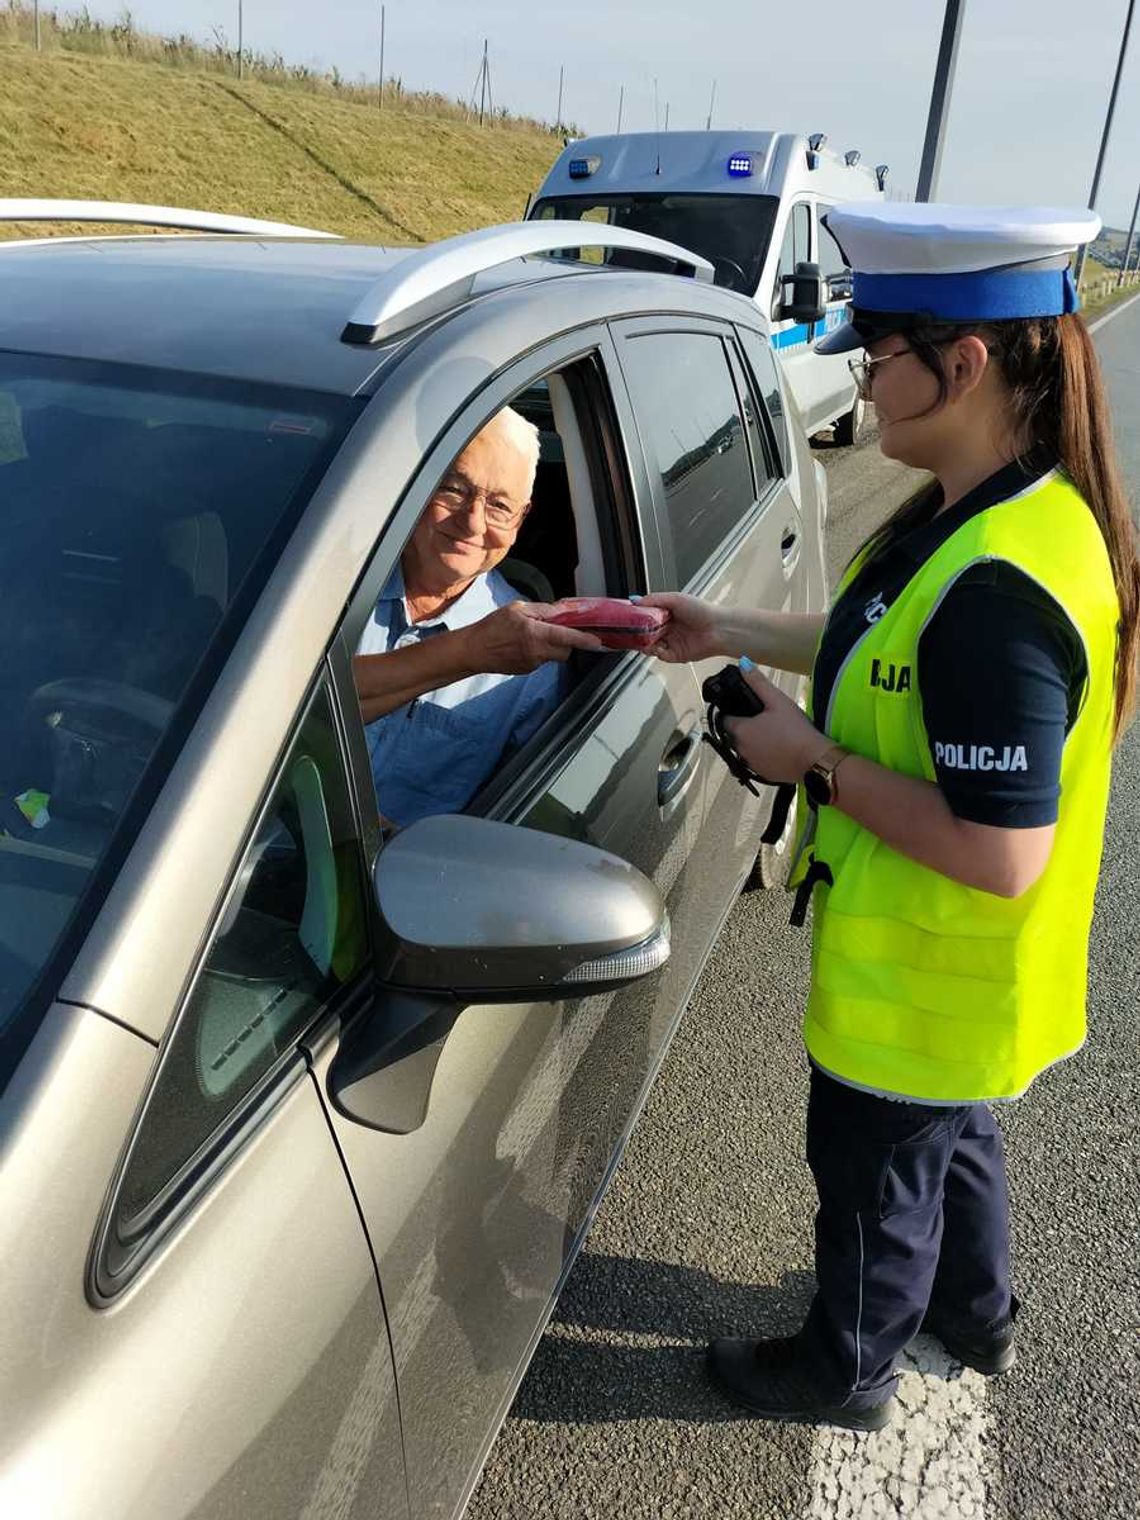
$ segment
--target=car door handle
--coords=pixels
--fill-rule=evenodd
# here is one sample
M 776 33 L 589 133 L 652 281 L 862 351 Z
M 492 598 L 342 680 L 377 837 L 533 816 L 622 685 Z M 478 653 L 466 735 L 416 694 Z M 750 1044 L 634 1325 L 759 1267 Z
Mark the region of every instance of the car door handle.
M 659 762 L 657 785 L 657 797 L 659 806 L 664 807 L 678 799 L 695 773 L 695 766 L 700 754 L 702 730 L 699 723 L 683 735 L 675 736 Z
M 781 542 L 781 552 L 783 563 L 786 565 L 792 557 L 798 543 L 798 533 L 794 527 L 786 527 Z

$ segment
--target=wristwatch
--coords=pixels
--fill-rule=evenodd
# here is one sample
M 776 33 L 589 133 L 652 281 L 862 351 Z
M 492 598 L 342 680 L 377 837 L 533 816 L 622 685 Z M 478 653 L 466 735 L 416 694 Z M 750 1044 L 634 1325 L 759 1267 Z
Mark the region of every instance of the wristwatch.
M 803 784 L 808 798 L 817 807 L 832 804 L 836 801 L 838 794 L 836 772 L 840 764 L 850 753 L 841 746 L 834 743 L 819 757 L 803 775 Z

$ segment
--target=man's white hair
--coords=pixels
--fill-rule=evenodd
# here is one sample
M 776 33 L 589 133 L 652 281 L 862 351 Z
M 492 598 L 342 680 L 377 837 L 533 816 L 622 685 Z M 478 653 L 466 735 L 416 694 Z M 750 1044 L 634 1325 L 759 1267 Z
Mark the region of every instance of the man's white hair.
M 501 432 L 526 460 L 529 475 L 528 496 L 532 493 L 540 455 L 540 432 L 536 426 L 514 409 L 508 406 L 501 409 L 486 425 L 486 430 L 495 429 Z

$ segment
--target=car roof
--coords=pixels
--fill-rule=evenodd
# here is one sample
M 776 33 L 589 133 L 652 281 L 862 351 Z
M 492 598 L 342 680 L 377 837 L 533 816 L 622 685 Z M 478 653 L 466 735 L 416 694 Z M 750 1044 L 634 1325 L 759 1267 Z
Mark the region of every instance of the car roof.
M 141 237 L 52 238 L 0 248 L 0 287 L 4 295 L 0 345 L 7 349 L 148 366 L 350 394 L 357 392 L 391 349 L 344 343 L 340 337 L 352 308 L 381 276 L 412 250 L 334 242 L 252 238 L 148 235 Z
M 388 343 L 344 342 L 343 335 L 360 303 L 399 262 L 423 250 L 290 238 L 149 235 L 51 238 L 0 246 L 0 286 L 4 295 L 0 349 L 133 365 L 350 395 L 372 390 L 378 371 L 424 321 L 414 323 Z M 697 305 L 716 311 L 729 292 L 662 272 L 621 270 L 560 259 L 515 257 L 482 272 L 465 295 L 457 293 L 449 310 L 457 311 L 478 296 L 545 281 L 601 277 L 609 293 L 605 308 L 650 311 Z

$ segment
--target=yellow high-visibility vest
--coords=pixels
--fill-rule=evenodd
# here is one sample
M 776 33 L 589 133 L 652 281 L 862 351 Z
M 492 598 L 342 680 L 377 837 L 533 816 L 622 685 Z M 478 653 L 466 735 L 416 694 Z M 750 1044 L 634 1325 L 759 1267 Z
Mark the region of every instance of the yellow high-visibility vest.
M 921 700 L 920 636 L 951 585 L 979 560 L 1006 560 L 1038 582 L 1065 611 L 1084 643 L 1089 678 L 1078 716 L 1064 743 L 1058 823 L 1050 859 L 1041 877 L 1024 895 L 1011 901 L 959 883 L 900 854 L 834 807 L 821 808 L 812 852 L 832 873 L 833 885 L 815 888 L 812 981 L 804 1028 L 808 1054 L 829 1073 L 877 1092 L 949 1102 L 1017 1097 L 1043 1069 L 1078 1050 L 1085 1038 L 1089 930 L 1100 863 L 1110 775 L 1119 606 L 1104 538 L 1086 503 L 1066 479 L 1054 471 L 1015 497 L 979 513 L 954 532 L 917 572 L 887 612 L 863 634 L 841 669 L 830 700 L 826 732 L 845 748 L 904 774 L 936 780 Z M 1017 756 L 984 753 L 968 758 L 987 766 L 1017 763 Z

